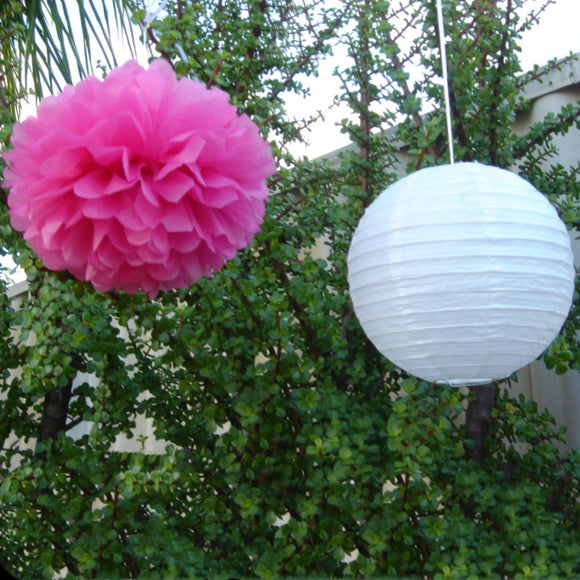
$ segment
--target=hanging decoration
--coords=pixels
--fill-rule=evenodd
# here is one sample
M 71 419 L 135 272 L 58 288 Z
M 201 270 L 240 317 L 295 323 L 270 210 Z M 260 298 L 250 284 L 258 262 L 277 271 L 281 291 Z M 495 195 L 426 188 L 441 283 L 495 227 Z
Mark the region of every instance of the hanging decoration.
M 420 170 L 389 187 L 368 207 L 355 232 L 348 255 L 350 293 L 358 319 L 369 338 L 381 353 L 406 371 L 426 381 L 456 385 L 487 384 L 507 377 L 538 357 L 557 335 L 567 316 L 573 297 L 575 273 L 570 241 L 566 228 L 547 199 L 530 184 L 510 171 L 474 163 L 454 163 L 454 154 L 442 1 L 436 3 L 450 164 Z
M 354 235 L 348 257 L 350 291 L 356 314 L 367 335 L 381 353 L 408 372 L 427 381 L 460 385 L 484 384 L 507 377 L 539 356 L 557 335 L 568 313 L 573 295 L 575 274 L 569 236 L 555 210 L 545 197 L 526 181 L 509 171 L 475 163 L 459 163 L 423 169 L 402 179 L 384 191 L 367 209 Z
M 187 78 L 178 80 L 169 62 L 157 59 L 146 70 L 133 60 L 110 73 L 103 81 L 91 77 L 65 89 L 59 96 L 46 98 L 39 106 L 37 115 L 13 126 L 12 149 L 4 154 L 8 167 L 4 174 L 9 191 L 8 202 L 12 226 L 21 232 L 49 270 L 68 270 L 78 279 L 89 282 L 99 291 L 119 289 L 132 293 L 142 290 L 153 296 L 159 291 L 188 286 L 201 277 L 210 275 L 250 242 L 262 223 L 268 192 L 265 180 L 276 171 L 270 146 L 262 139 L 257 126 L 245 115 L 239 115 L 224 91 Z

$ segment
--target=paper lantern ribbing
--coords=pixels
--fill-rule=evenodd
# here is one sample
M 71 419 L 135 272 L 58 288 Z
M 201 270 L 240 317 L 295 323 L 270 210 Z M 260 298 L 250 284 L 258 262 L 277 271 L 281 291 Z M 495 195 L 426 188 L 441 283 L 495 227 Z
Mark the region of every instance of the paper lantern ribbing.
M 557 335 L 568 313 L 573 295 L 575 274 L 569 236 L 552 205 L 530 184 L 512 172 L 475 163 L 459 163 L 424 169 L 402 179 L 388 188 L 368 207 L 355 232 L 348 255 L 350 293 L 356 314 L 366 334 L 381 353 L 398 366 L 424 380 L 455 385 L 484 384 L 507 377 L 539 356 Z

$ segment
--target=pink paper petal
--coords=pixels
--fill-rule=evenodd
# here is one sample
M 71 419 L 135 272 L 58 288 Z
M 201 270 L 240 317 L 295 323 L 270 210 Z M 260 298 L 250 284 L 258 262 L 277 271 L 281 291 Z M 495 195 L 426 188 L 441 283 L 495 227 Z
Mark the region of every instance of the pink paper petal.
M 152 185 L 155 191 L 163 198 L 169 202 L 176 203 L 180 201 L 192 188 L 195 184 L 193 178 L 182 171 L 176 169 L 161 179 L 157 176 L 156 180 Z
M 166 209 L 163 218 L 162 223 L 168 232 L 191 232 L 195 227 L 195 220 L 189 207 L 185 205 L 181 205 L 179 206 L 173 206 Z
M 111 181 L 109 172 L 104 169 L 95 169 L 74 182 L 74 191 L 77 196 L 87 199 L 98 199 L 103 196 L 103 192 L 107 189 Z

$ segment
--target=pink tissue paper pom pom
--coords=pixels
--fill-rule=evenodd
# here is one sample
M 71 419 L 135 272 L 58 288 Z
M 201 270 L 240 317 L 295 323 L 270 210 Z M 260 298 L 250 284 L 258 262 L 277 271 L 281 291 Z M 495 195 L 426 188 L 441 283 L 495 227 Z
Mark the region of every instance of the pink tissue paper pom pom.
M 159 291 L 187 287 L 201 277 L 210 275 L 251 242 L 263 220 L 268 193 L 266 179 L 276 171 L 271 149 L 248 116 L 239 115 L 224 91 L 187 78 L 177 79 L 171 65 L 160 58 L 145 69 L 133 60 L 110 73 L 103 81 L 90 77 L 73 86 L 67 86 L 60 95 L 47 98 L 38 106 L 37 116 L 15 124 L 12 137 L 13 149 L 6 152 L 5 185 L 9 187 L 8 203 L 12 226 L 21 233 L 49 270 L 69 270 L 77 279 L 90 282 L 99 292 L 120 289 L 132 294 L 142 289 L 152 297 Z

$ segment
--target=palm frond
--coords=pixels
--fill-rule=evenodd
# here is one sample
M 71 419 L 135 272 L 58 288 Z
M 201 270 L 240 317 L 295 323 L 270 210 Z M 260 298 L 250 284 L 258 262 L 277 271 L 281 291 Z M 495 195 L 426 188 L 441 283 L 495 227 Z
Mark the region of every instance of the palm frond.
M 31 87 L 37 97 L 62 89 L 63 85 L 70 83 L 94 72 L 95 60 L 100 59 L 109 68 L 117 65 L 117 51 L 112 32 L 113 27 L 117 31 L 132 55 L 135 55 L 137 32 L 130 22 L 130 8 L 128 0 L 78 0 L 74 3 L 69 0 L 24 0 L 25 9 L 21 13 L 21 28 L 24 32 L 24 37 L 14 39 L 14 48 L 21 60 L 20 82 L 22 86 Z

